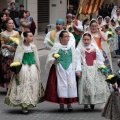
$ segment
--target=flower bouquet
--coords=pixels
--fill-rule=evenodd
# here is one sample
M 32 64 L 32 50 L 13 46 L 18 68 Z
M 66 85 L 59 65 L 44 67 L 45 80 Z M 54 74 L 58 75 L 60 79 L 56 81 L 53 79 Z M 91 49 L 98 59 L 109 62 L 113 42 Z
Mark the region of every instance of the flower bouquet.
M 108 70 L 106 66 L 104 65 L 102 65 L 99 69 L 102 73 L 106 75 L 108 72 Z
M 115 74 L 111 74 L 113 75 L 108 75 L 107 80 L 106 78 L 106 82 L 110 83 L 111 84 L 115 84 L 117 82 L 118 78 Z
M 56 59 L 60 57 L 60 55 L 58 54 L 53 54 L 53 57 Z
M 11 46 L 15 48 L 17 48 L 17 46 L 19 43 L 19 38 L 11 37 L 9 37 L 9 40 L 6 44 Z M 6 57 L 13 56 L 14 54 L 14 52 L 13 51 L 9 51 L 8 48 L 2 48 L 1 51 L 3 56 Z
M 19 85 L 20 84 L 18 78 L 18 73 L 20 72 L 22 65 L 20 62 L 14 62 L 10 64 L 10 70 L 14 72 L 16 81 L 16 84 Z
M 68 31 L 71 32 L 72 30 L 72 26 L 71 25 L 67 25 Z
M 108 30 L 108 39 L 114 37 L 114 33 L 112 31 L 110 27 Z

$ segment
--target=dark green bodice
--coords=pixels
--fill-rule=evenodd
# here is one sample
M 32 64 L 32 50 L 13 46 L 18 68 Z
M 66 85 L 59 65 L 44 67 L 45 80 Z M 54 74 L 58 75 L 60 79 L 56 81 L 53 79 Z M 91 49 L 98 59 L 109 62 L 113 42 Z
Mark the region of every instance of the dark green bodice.
M 66 52 L 61 49 L 58 51 L 58 53 L 60 56 L 57 60 L 57 62 L 61 64 L 64 69 L 66 70 L 70 67 L 69 66 L 72 62 L 72 50 L 70 49 L 66 51 L 68 52 Z
M 75 46 L 77 47 L 78 44 L 81 38 L 81 37 L 80 33 L 79 35 L 75 34 L 75 32 L 72 32 L 73 35 L 75 39 Z
M 31 53 L 24 53 L 22 63 L 25 65 L 26 64 L 30 65 L 35 64 L 34 52 L 29 52 Z

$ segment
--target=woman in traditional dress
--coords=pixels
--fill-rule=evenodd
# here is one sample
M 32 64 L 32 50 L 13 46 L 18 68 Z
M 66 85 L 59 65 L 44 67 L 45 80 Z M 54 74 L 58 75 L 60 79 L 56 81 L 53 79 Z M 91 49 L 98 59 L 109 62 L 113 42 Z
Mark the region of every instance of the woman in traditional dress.
M 91 19 L 90 26 L 90 32 L 97 44 L 99 49 L 103 55 L 105 59 L 104 63 L 107 67 L 109 71 L 108 73 L 111 74 L 112 72 L 112 63 L 111 56 L 109 48 L 107 41 L 107 35 L 104 34 L 106 33 L 104 33 L 99 29 L 97 21 L 94 19 L 92 21 Z
M 59 35 L 58 35 L 56 39 L 57 39 L 53 47 L 48 56 L 46 64 L 46 70 L 49 71 L 48 81 L 47 83 L 45 95 L 45 100 L 50 102 L 57 103 L 60 105 L 60 109 L 59 110 L 60 112 L 64 111 L 64 104 L 67 104 L 68 110 L 69 111 L 71 112 L 73 110 L 71 104 L 77 102 L 77 89 L 75 75 L 75 47 L 71 39 L 70 38 L 69 33 L 66 31 L 61 31 Z M 59 58 L 56 59 L 54 56 L 55 52 L 56 53 L 60 55 Z
M 78 82 L 78 92 L 79 104 L 83 104 L 85 110 L 88 110 L 88 105 L 90 105 L 91 109 L 94 109 L 94 105 L 97 104 L 106 102 L 110 93 L 109 94 L 109 89 L 107 84 L 105 81 L 106 77 L 105 76 L 99 69 L 103 64 L 104 66 L 104 60 L 103 56 L 98 47 L 94 39 L 90 33 L 85 33 L 82 37 L 79 43 L 77 48 L 76 49 L 76 54 L 77 60 L 76 58 L 77 63 L 76 66 L 77 76 L 80 78 Z
M 1 33 L 1 38 L 0 36 L 1 44 L 1 54 L 2 56 L 1 61 L 0 65 L 1 63 L 1 67 L 0 70 L 1 68 L 0 77 L 0 86 L 1 86 L 7 89 L 9 84 L 12 72 L 11 71 L 9 68 L 9 65 L 13 62 L 14 54 L 14 53 L 16 49 L 17 48 L 10 45 L 8 45 L 9 40 L 10 42 L 10 37 L 20 38 L 19 34 L 18 32 L 13 30 L 14 24 L 12 19 L 8 18 L 6 21 L 6 30 L 2 32 Z M 8 52 L 2 52 L 2 48 L 3 49 L 6 48 L 8 49 Z
M 102 16 L 98 16 L 97 19 L 98 24 L 99 28 L 102 28 L 103 24 L 103 17 Z
M 38 55 L 37 49 L 33 42 L 33 34 L 29 31 L 27 31 L 23 33 L 24 37 L 24 41 L 19 45 L 18 46 L 15 54 L 14 61 L 15 62 L 20 62 L 22 65 L 22 67 L 19 73 L 18 74 L 18 80 L 19 84 L 17 83 L 16 78 L 14 74 L 13 75 L 11 79 L 9 87 L 6 98 L 5 99 L 5 103 L 9 105 L 14 107 L 18 106 L 22 107 L 22 112 L 24 113 L 28 113 L 28 108 L 35 107 L 37 103 L 41 102 L 43 101 L 44 91 L 40 78 L 40 63 Z

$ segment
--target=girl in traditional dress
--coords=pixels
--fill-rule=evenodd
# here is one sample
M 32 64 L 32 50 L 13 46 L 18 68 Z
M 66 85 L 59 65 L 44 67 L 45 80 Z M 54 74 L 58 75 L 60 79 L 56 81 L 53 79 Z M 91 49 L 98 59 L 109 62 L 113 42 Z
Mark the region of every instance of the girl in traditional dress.
M 115 54 L 116 46 L 116 38 L 114 33 L 111 28 L 108 27 L 108 25 L 103 25 L 102 28 L 103 33 L 104 32 L 107 37 L 108 41 L 107 40 L 110 50 L 111 56 L 114 57 L 115 57 L 116 53 Z
M 8 18 L 6 21 L 6 30 L 2 32 L 1 33 L 1 38 L 0 36 L 1 44 L 1 52 L 2 50 L 2 49 L 7 48 L 8 50 L 9 51 L 5 53 L 1 53 L 1 61 L 0 65 L 1 63 L 1 67 L 0 70 L 1 68 L 0 77 L 0 86 L 1 86 L 7 89 L 8 88 L 8 84 L 9 84 L 12 72 L 9 68 L 9 66 L 13 61 L 14 55 L 13 53 L 15 52 L 16 48 L 12 46 L 8 45 L 9 40 L 10 42 L 10 37 L 20 38 L 19 34 L 18 32 L 13 30 L 14 24 L 12 19 Z M 8 54 L 11 52 L 13 54 Z
M 100 28 L 102 28 L 103 24 L 103 17 L 102 16 L 98 16 L 97 21 Z
M 109 89 L 107 84 L 105 81 L 106 78 L 105 75 L 103 75 L 99 69 L 103 64 L 104 66 L 104 59 L 96 43 L 90 33 L 85 33 L 82 37 L 79 43 L 77 48 L 76 49 L 77 62 L 76 66 L 77 76 L 80 78 L 78 82 L 78 92 L 79 104 L 83 104 L 84 105 L 84 109 L 86 110 L 88 109 L 88 105 L 90 105 L 91 109 L 94 109 L 94 105 L 97 104 L 106 102 L 108 98 L 109 94 Z M 81 70 L 82 72 L 82 73 L 80 72 Z
M 107 35 L 104 34 L 106 33 L 104 33 L 99 29 L 97 21 L 94 19 L 92 21 L 91 19 L 90 26 L 90 32 L 96 42 L 99 49 L 103 55 L 105 59 L 104 63 L 107 67 L 109 71 L 108 71 L 110 75 L 112 72 L 112 63 L 110 51 L 109 46 L 107 42 Z
M 112 84 L 114 90 L 113 91 L 109 97 L 109 98 L 106 104 L 102 113 L 102 116 L 106 118 L 106 119 L 115 120 L 120 120 L 120 113 L 119 115 L 120 111 L 120 70 L 118 69 L 115 74 L 117 78 L 116 77 L 117 81 L 115 84 Z M 118 64 L 119 68 L 120 68 L 120 60 L 118 60 Z
M 111 22 L 110 24 L 110 19 L 112 19 L 108 16 L 106 16 L 103 21 L 103 24 L 106 25 L 110 26 Z
M 75 75 L 75 44 L 71 44 L 71 38 L 69 37 L 69 33 L 66 31 L 62 31 L 57 37 L 57 41 L 54 45 L 48 56 L 46 64 L 46 69 L 48 72 L 50 68 L 50 70 L 48 80 L 46 88 L 45 96 L 45 100 L 51 102 L 60 104 L 60 107 L 59 112 L 64 111 L 64 104 L 67 104 L 68 110 L 68 111 L 72 111 L 73 110 L 71 104 L 77 102 L 77 91 Z M 52 56 L 56 53 L 60 55 L 59 58 L 56 59 Z
M 89 22 L 90 22 L 88 18 L 85 19 L 85 21 L 84 19 L 82 23 L 84 31 L 87 31 L 89 27 Z
M 16 79 L 14 75 L 12 76 L 9 87 L 6 98 L 5 99 L 5 103 L 13 107 L 18 106 L 22 107 L 22 112 L 24 113 L 28 113 L 28 108 L 35 107 L 37 103 L 41 102 L 42 100 L 43 95 L 44 97 L 44 92 L 40 78 L 40 64 L 37 49 L 35 45 L 33 43 L 33 34 L 29 31 L 27 31 L 23 33 L 24 37 L 24 41 L 18 46 L 15 55 L 14 62 L 20 62 L 22 65 L 22 67 L 18 75 L 19 84 L 16 84 Z

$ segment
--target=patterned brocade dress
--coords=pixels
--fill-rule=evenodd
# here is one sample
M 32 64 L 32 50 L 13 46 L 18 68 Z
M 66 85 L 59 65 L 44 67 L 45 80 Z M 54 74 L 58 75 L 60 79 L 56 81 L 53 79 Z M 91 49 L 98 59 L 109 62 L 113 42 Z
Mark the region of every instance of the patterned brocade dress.
M 101 66 L 97 63 L 96 62 L 96 51 L 94 50 L 90 52 L 85 51 L 85 63 L 83 63 L 82 68 L 82 76 L 80 80 L 78 82 L 78 92 L 79 100 L 79 104 L 97 104 L 106 102 L 108 98 L 109 94 L 109 89 L 107 83 L 105 81 L 106 78 L 105 77 L 98 68 Z
M 22 67 L 19 73 L 18 79 L 20 84 L 16 84 L 16 80 L 13 74 L 11 81 L 10 82 L 10 83 L 6 98 L 5 99 L 5 103 L 9 105 L 14 107 L 16 106 L 27 107 L 27 108 L 31 107 L 35 107 L 37 103 L 41 102 L 43 101 L 44 91 L 40 78 L 40 69 L 38 65 L 37 65 L 36 56 L 35 51 L 37 51 L 36 47 L 33 51 L 33 47 L 31 46 L 24 46 L 22 47 L 21 47 L 20 51 L 23 51 L 21 52 L 22 53 L 18 52 L 18 60 L 19 60 L 21 61 L 18 61 L 22 63 Z M 20 56 L 22 57 L 19 57 Z
M 0 72 L 0 86 L 5 87 L 3 88 L 8 88 L 9 83 L 11 78 L 12 72 L 9 68 L 9 66 L 13 61 L 14 56 L 10 56 L 6 57 L 2 56 L 2 53 L 1 56 L 0 65 L 1 63 L 0 67 L 1 65 Z M 0 37 L 1 42 L 1 46 L 3 44 L 8 44 L 6 43 L 10 40 L 9 39 L 10 36 L 8 36 L 6 31 L 5 31 L 1 33 L 1 39 Z M 13 33 L 12 33 L 11 37 L 20 38 L 20 37 L 18 32 L 13 30 Z

